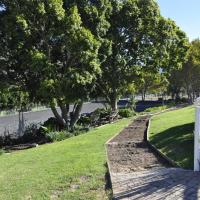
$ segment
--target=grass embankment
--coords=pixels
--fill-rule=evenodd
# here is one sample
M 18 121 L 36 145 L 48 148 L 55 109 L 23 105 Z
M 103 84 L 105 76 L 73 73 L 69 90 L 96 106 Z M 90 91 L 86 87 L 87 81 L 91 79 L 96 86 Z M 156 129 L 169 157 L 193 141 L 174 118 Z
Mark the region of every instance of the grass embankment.
M 151 121 L 150 132 L 149 130 L 150 136 L 150 142 L 154 145 L 163 153 L 173 160 L 178 164 L 184 168 L 193 169 L 193 165 L 194 139 L 193 130 L 194 132 L 194 108 L 195 107 L 190 107 L 192 106 L 181 109 L 160 114 L 153 117 Z
M 0 156 L 0 199 L 9 200 L 23 200 L 54 199 L 77 200 L 85 200 L 106 199 L 108 198 L 105 191 L 105 174 L 107 170 L 105 166 L 106 161 L 105 142 L 114 135 L 122 130 L 124 126 L 128 125 L 131 119 L 124 119 L 116 123 L 107 125 L 93 130 L 86 134 L 71 138 L 65 141 L 44 145 L 37 148 L 27 150 L 10 154 L 4 154 Z

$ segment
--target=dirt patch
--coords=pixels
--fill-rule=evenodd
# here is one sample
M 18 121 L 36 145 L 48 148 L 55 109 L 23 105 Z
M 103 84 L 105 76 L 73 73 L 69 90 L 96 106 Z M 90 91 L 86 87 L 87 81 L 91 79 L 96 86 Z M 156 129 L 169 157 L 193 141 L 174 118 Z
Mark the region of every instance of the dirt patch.
M 63 190 L 57 190 L 53 191 L 50 197 L 50 200 L 55 200 L 60 198 L 63 193 Z
M 91 176 L 81 176 L 79 179 L 80 184 L 81 183 L 84 183 L 90 180 L 91 178 Z
M 136 119 L 118 135 L 110 141 L 107 145 L 108 159 L 109 159 L 111 171 L 115 173 L 120 172 L 125 172 L 138 171 L 158 167 L 169 167 L 169 165 L 166 161 L 155 154 L 149 147 L 145 140 L 148 123 L 150 116 L 144 116 Z

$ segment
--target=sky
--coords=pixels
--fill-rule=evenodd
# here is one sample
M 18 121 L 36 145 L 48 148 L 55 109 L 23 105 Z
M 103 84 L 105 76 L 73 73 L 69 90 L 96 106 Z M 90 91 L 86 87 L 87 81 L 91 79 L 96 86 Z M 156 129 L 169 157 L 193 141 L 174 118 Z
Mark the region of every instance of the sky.
M 173 19 L 176 23 L 181 29 L 181 30 L 185 31 L 190 40 L 191 41 L 196 38 L 200 38 L 200 0 L 157 0 L 158 4 L 159 4 L 162 16 Z

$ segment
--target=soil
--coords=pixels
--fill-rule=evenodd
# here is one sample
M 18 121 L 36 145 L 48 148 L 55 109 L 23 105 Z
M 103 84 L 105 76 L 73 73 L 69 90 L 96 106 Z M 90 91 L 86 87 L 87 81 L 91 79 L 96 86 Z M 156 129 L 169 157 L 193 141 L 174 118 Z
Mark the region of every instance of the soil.
M 128 172 L 126 173 L 137 171 L 153 168 L 158 167 L 156 168 L 165 167 L 170 167 L 166 160 L 160 157 L 150 148 L 149 149 L 148 143 L 144 140 L 146 140 L 146 135 L 147 131 L 148 123 L 150 116 L 143 116 L 136 119 L 118 135 L 111 140 L 107 145 L 107 149 L 108 159 L 110 163 L 111 171 L 115 173 L 124 172 Z

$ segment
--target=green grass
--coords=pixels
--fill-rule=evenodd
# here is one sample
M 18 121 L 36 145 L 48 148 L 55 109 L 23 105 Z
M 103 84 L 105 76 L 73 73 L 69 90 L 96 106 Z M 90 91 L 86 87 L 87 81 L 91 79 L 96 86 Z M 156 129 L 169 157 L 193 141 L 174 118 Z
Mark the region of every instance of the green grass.
M 150 138 L 150 142 L 154 145 L 163 153 L 173 160 L 178 164 L 184 168 L 189 169 L 193 169 L 193 158 L 194 144 L 193 140 L 194 140 L 193 136 L 194 124 L 194 108 L 195 107 L 190 107 L 192 106 L 181 109 L 160 114 L 153 117 L 151 121 L 150 132 L 149 130 Z
M 7 200 L 35 200 L 52 199 L 75 200 L 85 200 L 106 199 L 108 198 L 105 191 L 105 174 L 107 170 L 105 165 L 106 163 L 105 142 L 114 135 L 122 130 L 124 126 L 128 125 L 131 119 L 124 119 L 116 123 L 107 125 L 93 130 L 86 134 L 71 138 L 65 141 L 44 145 L 37 148 L 31 149 L 10 154 L 4 154 L 0 156 L 0 199 Z

